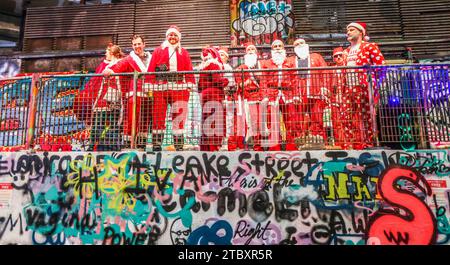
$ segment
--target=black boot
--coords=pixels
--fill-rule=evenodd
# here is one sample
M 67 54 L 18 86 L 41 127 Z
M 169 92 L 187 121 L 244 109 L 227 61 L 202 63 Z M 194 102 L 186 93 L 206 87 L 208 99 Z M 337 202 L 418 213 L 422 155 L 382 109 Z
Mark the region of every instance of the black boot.
M 162 146 L 163 136 L 165 135 L 161 134 L 155 134 L 157 133 L 153 134 L 152 135 L 152 139 L 153 151 L 158 151 L 156 152 L 162 151 L 161 144 Z
M 174 138 L 174 144 L 175 148 L 177 151 L 181 151 L 183 150 L 184 142 L 184 138 L 183 134 L 179 135 L 175 135 L 173 136 Z

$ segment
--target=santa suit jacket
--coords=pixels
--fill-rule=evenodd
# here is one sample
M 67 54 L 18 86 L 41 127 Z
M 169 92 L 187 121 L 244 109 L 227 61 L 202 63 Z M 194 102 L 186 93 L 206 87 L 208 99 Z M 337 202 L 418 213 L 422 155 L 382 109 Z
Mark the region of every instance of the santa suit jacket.
M 243 95 L 243 98 L 249 101 L 258 101 L 262 100 L 263 96 L 260 86 L 261 73 L 257 72 L 246 72 L 242 73 L 236 72 L 235 75 L 236 85 L 238 89 L 237 93 Z M 250 69 L 246 64 L 242 64 L 235 70 L 246 70 Z M 260 62 L 258 60 L 256 67 L 253 69 L 261 69 Z M 250 83 L 246 85 L 246 83 Z
M 329 81 L 328 74 L 329 74 L 327 70 L 311 70 L 303 72 L 299 70 L 297 77 L 298 84 L 298 88 L 297 92 L 299 96 L 310 98 L 316 98 L 321 99 L 321 98 L 330 96 L 328 91 L 330 83 Z M 308 67 L 326 67 L 328 66 L 324 59 L 320 54 L 316 53 L 310 53 L 308 60 Z M 299 60 L 296 56 L 291 57 L 294 62 L 296 68 L 300 67 L 298 65 Z
M 93 104 L 96 99 L 104 77 L 91 77 L 86 84 L 84 89 L 75 97 L 73 105 L 74 114 L 75 114 L 78 120 L 84 121 L 86 125 L 90 125 L 91 121 L 92 110 Z M 108 65 L 110 61 L 103 60 L 100 64 L 95 70 L 95 74 L 101 74 Z
M 216 96 L 220 97 L 224 97 L 224 89 L 228 84 L 229 80 L 225 77 L 223 73 L 200 73 L 199 78 L 198 89 L 200 93 L 203 91 L 208 90 L 213 88 L 220 90 L 219 94 Z M 203 65 L 201 71 L 218 71 L 223 70 L 222 64 L 216 59 L 208 59 Z
M 146 52 L 147 55 L 144 62 L 132 51 L 129 55 L 122 59 L 120 61 L 110 68 L 114 73 L 124 73 L 143 72 L 147 72 L 148 66 L 152 56 L 149 52 Z M 134 93 L 133 92 L 133 86 L 134 84 L 132 76 L 125 76 L 120 78 L 122 92 L 123 92 L 125 97 L 132 97 Z M 144 97 L 149 95 L 142 93 L 142 79 L 139 77 L 137 87 L 137 96 Z
M 118 76 L 113 76 L 113 77 L 106 79 L 100 87 L 97 93 L 96 101 L 94 103 L 94 110 L 110 110 L 111 104 L 121 104 L 121 92 L 119 78 Z M 105 69 L 109 69 L 118 63 L 121 60 L 116 60 L 118 61 L 113 61 L 108 64 Z
M 178 48 L 173 55 L 169 54 L 169 47 L 163 47 L 162 45 L 154 50 L 153 55 L 148 68 L 148 72 L 156 72 L 157 68 L 163 65 L 167 66 L 167 71 L 193 71 L 193 68 L 190 56 L 187 50 L 183 48 Z M 180 80 L 175 83 L 181 84 L 184 83 L 192 85 L 196 84 L 194 74 L 184 74 Z M 166 84 L 168 83 L 167 79 L 163 80 L 159 79 L 156 75 L 152 74 L 147 77 L 146 81 L 152 84 Z M 170 61 L 169 63 L 170 56 L 176 56 L 177 60 L 177 69 L 170 69 Z
M 278 67 L 271 58 L 270 60 L 261 61 L 261 69 L 274 69 L 275 71 L 262 72 L 261 84 L 263 96 L 273 102 L 278 97 L 279 91 L 278 89 L 281 88 L 282 95 L 285 97 L 285 100 L 292 100 L 296 93 L 297 84 L 296 75 L 296 71 L 281 71 L 281 82 L 279 82 L 279 71 L 277 71 Z M 292 61 L 287 57 L 281 66 L 282 69 L 290 68 L 294 68 L 295 66 Z

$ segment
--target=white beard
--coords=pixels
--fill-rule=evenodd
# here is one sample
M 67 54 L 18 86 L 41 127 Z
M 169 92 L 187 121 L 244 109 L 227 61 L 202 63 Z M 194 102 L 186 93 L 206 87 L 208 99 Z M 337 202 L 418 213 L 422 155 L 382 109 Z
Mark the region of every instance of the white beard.
M 256 66 L 257 62 L 257 54 L 245 54 L 244 57 L 244 61 L 245 65 L 246 65 L 250 68 L 252 68 Z
M 297 56 L 299 58 L 303 60 L 309 57 L 309 45 L 307 44 L 303 44 L 305 45 L 298 46 L 294 48 L 295 53 Z
M 282 65 L 286 58 L 286 51 L 284 50 L 278 51 L 272 50 L 271 53 L 272 57 L 272 61 L 277 65 Z

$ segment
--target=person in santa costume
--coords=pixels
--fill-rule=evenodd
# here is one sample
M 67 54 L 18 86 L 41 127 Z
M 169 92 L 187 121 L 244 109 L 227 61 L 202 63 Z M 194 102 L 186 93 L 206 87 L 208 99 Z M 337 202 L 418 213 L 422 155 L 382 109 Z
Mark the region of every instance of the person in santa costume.
M 166 114 L 168 105 L 170 104 L 173 124 L 172 128 L 174 144 L 176 150 L 183 150 L 184 142 L 184 128 L 188 113 L 188 103 L 190 95 L 190 91 L 195 85 L 195 79 L 194 74 L 178 74 L 179 71 L 193 71 L 191 58 L 187 50 L 181 47 L 181 31 L 177 26 L 173 25 L 166 32 L 166 39 L 159 47 L 155 48 L 148 70 L 148 72 L 158 72 L 158 74 L 153 74 L 148 76 L 147 81 L 154 86 L 154 102 L 152 134 L 153 151 L 160 151 L 166 127 Z
M 219 54 L 225 70 L 231 72 L 225 72 L 224 77 L 228 79 L 228 84 L 225 88 L 225 99 L 224 103 L 226 114 L 226 136 L 224 139 L 224 143 L 220 149 L 223 150 L 233 151 L 237 149 L 244 149 L 244 135 L 245 133 L 244 128 L 245 117 L 243 113 L 243 108 L 241 95 L 237 89 L 234 74 L 230 71 L 234 70 L 228 62 L 229 56 L 228 52 L 228 48 L 224 47 L 219 47 Z
M 275 71 L 262 72 L 262 80 L 261 84 L 264 98 L 261 106 L 263 130 L 268 129 L 270 133 L 263 133 L 270 138 L 263 140 L 263 146 L 273 151 L 282 149 L 280 134 L 279 111 L 281 111 L 286 133 L 286 141 L 285 150 L 297 150 L 294 139 L 296 128 L 295 129 L 297 115 L 293 97 L 297 95 L 297 85 L 296 71 L 280 71 L 280 69 L 287 69 L 295 67 L 293 61 L 287 58 L 284 43 L 280 40 L 274 40 L 271 46 L 271 59 L 265 61 L 261 65 L 261 69 L 271 69 Z
M 103 81 L 102 77 L 95 76 L 91 77 L 84 87 L 84 88 L 79 94 L 75 96 L 73 106 L 73 110 L 78 120 L 83 121 L 87 127 L 91 127 L 92 115 L 92 106 L 98 95 L 98 91 Z M 112 46 L 112 42 L 105 50 L 105 57 L 102 61 L 97 67 L 94 73 L 100 75 L 109 64 L 111 60 L 111 53 L 109 50 L 110 46 Z
M 222 144 L 225 133 L 225 111 L 223 105 L 225 98 L 224 88 L 228 85 L 229 80 L 221 73 L 214 72 L 210 73 L 209 71 L 220 71 L 224 69 L 224 67 L 217 49 L 213 47 L 207 47 L 202 50 L 201 56 L 203 61 L 200 69 L 198 89 L 201 94 L 202 116 L 202 134 L 200 144 L 200 151 L 218 151 Z
M 373 127 L 373 119 L 370 106 L 371 103 L 370 98 L 374 96 L 370 91 L 366 70 L 360 69 L 347 69 L 346 76 L 344 96 L 344 103 L 343 107 L 344 111 L 344 123 L 345 137 L 350 143 L 345 147 L 351 149 L 361 149 L 373 146 L 375 133 Z M 368 42 L 369 38 L 367 35 L 366 23 L 360 22 L 352 22 L 347 27 L 347 39 L 351 45 L 345 50 L 346 62 L 346 66 L 350 66 L 381 65 L 385 64 L 384 57 L 377 44 Z
M 300 139 L 309 137 L 305 144 L 313 146 L 317 148 L 323 148 L 326 138 L 323 118 L 325 106 L 329 101 L 330 97 L 327 80 L 327 74 L 325 70 L 316 70 L 312 69 L 307 71 L 300 71 L 298 75 L 298 89 L 294 98 L 294 104 L 297 110 L 296 138 Z M 294 62 L 296 68 L 304 68 L 327 67 L 328 65 L 320 54 L 311 52 L 309 46 L 304 39 L 296 39 L 293 44 L 295 53 Z
M 341 148 L 343 148 L 346 142 L 344 132 L 343 122 L 343 118 L 342 113 L 344 112 L 343 107 L 344 103 L 343 99 L 345 79 L 344 73 L 344 69 L 337 69 L 332 71 L 330 83 L 331 93 L 331 119 L 333 132 L 333 136 L 334 146 Z M 344 67 L 346 63 L 346 59 L 344 51 L 342 47 L 338 47 L 333 50 L 332 55 L 335 67 Z
M 134 82 L 132 76 L 121 76 L 120 79 L 122 95 L 124 102 L 124 138 L 127 142 L 131 141 L 133 119 L 136 118 L 136 140 L 138 148 L 145 148 L 147 140 L 148 132 L 151 123 L 152 101 L 151 95 L 143 92 L 143 79 L 139 78 L 137 83 L 136 92 L 136 116 L 133 118 L 134 90 Z M 145 39 L 140 35 L 132 35 L 132 45 L 133 51 L 127 56 L 111 67 L 104 70 L 103 73 L 106 76 L 117 73 L 147 72 L 151 58 L 151 54 L 145 51 Z
M 122 144 L 121 142 L 122 128 L 122 115 L 123 105 L 119 79 L 118 75 L 104 80 L 98 90 L 98 94 L 93 104 L 93 110 L 94 114 L 92 120 L 91 138 L 90 142 L 92 147 L 91 150 L 96 151 L 119 151 Z M 109 69 L 119 62 L 124 56 L 119 46 L 115 45 L 110 45 L 107 50 L 110 59 L 108 64 L 104 69 Z
M 260 86 L 261 72 L 241 72 L 235 71 L 235 78 L 239 94 L 243 96 L 244 102 L 245 121 L 247 125 L 247 129 L 245 135 L 245 143 L 251 143 L 254 151 L 262 151 L 261 142 L 261 133 L 260 125 L 261 127 L 260 108 L 260 103 L 263 98 L 263 92 Z M 245 47 L 244 64 L 240 65 L 236 70 L 256 70 L 261 69 L 261 64 L 258 60 L 257 47 L 252 43 L 246 43 Z M 241 126 L 245 124 L 243 121 Z

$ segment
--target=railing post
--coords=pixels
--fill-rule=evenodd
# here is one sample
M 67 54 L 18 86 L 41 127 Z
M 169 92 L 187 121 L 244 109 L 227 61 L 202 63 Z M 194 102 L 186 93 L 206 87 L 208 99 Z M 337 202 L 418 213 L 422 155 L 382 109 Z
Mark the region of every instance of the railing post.
M 137 103 L 137 87 L 138 83 L 139 73 L 135 71 L 133 77 L 133 98 L 132 113 L 132 117 L 131 140 L 131 149 L 134 149 L 136 144 L 136 128 L 137 120 L 136 122 Z
M 244 96 L 244 92 L 245 88 L 244 84 L 245 82 L 245 77 L 244 70 L 245 69 L 241 68 L 241 86 L 240 84 L 241 89 L 239 89 L 239 85 L 236 81 L 236 94 L 237 92 L 237 91 L 241 91 L 242 95 L 242 100 L 243 116 L 244 114 L 243 120 L 245 120 L 243 127 L 247 122 L 247 124 L 251 122 L 252 121 L 247 120 L 248 117 L 250 117 L 250 114 L 246 112 L 250 112 L 250 107 L 246 108 L 246 104 Z M 243 136 L 245 145 L 247 145 L 247 139 L 246 135 Z M 248 124 L 246 129 L 245 126 L 243 132 L 248 131 Z M 259 125 L 260 124 L 256 125 L 259 126 Z
M 35 127 L 36 115 L 37 100 L 37 96 L 39 91 L 39 87 L 41 86 L 41 75 L 35 72 L 32 76 L 31 89 L 29 98 L 28 119 L 27 130 L 25 146 L 26 149 L 30 149 L 34 143 L 33 143 Z
M 378 147 L 380 146 L 377 129 L 377 123 L 376 108 L 374 98 L 374 91 L 372 73 L 372 68 L 369 64 L 368 66 L 367 72 L 368 76 L 369 96 L 370 113 L 371 115 L 372 121 L 371 126 L 372 124 L 372 131 L 374 139 L 372 140 L 377 148 Z
M 417 108 L 419 123 L 418 121 L 419 133 L 419 144 L 418 148 L 421 149 L 425 149 L 430 148 L 430 142 L 426 140 L 426 136 L 427 126 L 425 120 L 425 107 L 424 100 L 428 100 L 427 99 L 422 97 L 426 96 L 426 92 L 421 89 L 421 85 L 420 83 L 422 82 L 423 74 L 422 70 L 419 65 L 418 67 L 417 65 L 417 71 L 414 66 L 414 68 L 412 68 L 414 73 L 412 78 L 413 78 L 412 82 L 414 85 L 413 91 L 416 92 L 413 94 L 419 94 L 418 98 L 415 99 L 418 105 Z M 419 75 L 418 80 L 414 79 L 416 78 L 415 74 L 417 73 Z

